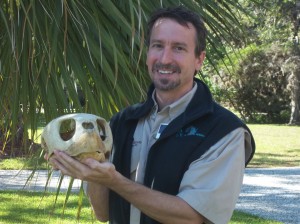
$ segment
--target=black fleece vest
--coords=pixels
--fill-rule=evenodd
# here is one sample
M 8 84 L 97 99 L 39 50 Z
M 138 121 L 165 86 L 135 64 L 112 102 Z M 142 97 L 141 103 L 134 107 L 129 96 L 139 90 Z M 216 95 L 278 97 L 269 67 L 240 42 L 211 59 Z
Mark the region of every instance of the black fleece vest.
M 210 93 L 206 86 L 201 81 L 197 80 L 198 86 L 197 91 L 191 102 L 184 113 L 180 115 L 170 123 L 162 133 L 160 137 L 157 141 L 151 148 L 148 155 L 145 173 L 144 185 L 148 187 L 168 194 L 175 195 L 178 193 L 181 180 L 185 172 L 193 161 L 199 158 L 214 144 L 231 131 L 239 127 L 243 127 L 250 132 L 243 122 L 230 112 L 212 101 Z M 154 103 L 148 98 L 147 102 L 128 108 L 110 120 L 114 138 L 114 147 L 113 162 L 119 172 L 126 177 L 130 179 L 130 165 L 133 136 L 138 120 L 149 113 Z M 110 209 L 110 223 L 115 224 L 120 224 L 129 223 L 130 204 L 114 192 L 110 192 L 110 199 L 109 203 Z M 141 213 L 141 224 L 153 224 L 158 222 Z M 253 150 L 254 154 L 254 142 L 252 138 Z M 153 91 L 150 89 L 148 96 Z M 246 164 L 250 161 L 249 159 Z

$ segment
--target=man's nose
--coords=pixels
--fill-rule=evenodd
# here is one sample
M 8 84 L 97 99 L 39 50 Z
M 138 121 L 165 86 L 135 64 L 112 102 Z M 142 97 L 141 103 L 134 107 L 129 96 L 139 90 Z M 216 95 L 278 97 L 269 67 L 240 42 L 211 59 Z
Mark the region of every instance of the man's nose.
M 172 62 L 172 53 L 171 49 L 167 48 L 163 48 L 165 49 L 163 50 L 161 55 L 160 62 L 163 64 L 168 64 Z

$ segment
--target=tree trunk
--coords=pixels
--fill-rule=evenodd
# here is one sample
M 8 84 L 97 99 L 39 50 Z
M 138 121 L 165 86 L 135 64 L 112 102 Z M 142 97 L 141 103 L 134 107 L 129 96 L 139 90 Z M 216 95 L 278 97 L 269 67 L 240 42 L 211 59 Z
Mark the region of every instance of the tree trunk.
M 289 83 L 289 88 L 291 92 L 291 114 L 289 124 L 292 125 L 296 124 L 300 124 L 300 75 L 299 73 L 300 71 L 297 70 L 292 72 L 288 79 Z M 298 71 L 297 73 L 295 72 Z
M 290 74 L 288 78 L 288 89 L 290 90 L 291 108 L 291 112 L 289 124 L 291 125 L 300 124 L 300 61 L 299 56 L 300 52 L 299 45 L 299 41 L 298 34 L 300 26 L 300 1 L 296 0 L 295 2 L 295 6 L 294 10 L 292 14 L 293 29 L 294 51 L 295 56 L 287 60 L 285 64 L 287 65 L 288 69 L 287 69 Z
M 287 59 L 282 67 L 282 72 L 287 73 L 288 81 L 287 89 L 289 90 L 290 94 L 290 100 L 291 113 L 289 123 L 291 125 L 295 125 L 300 124 L 300 56 L 293 56 L 288 59 Z

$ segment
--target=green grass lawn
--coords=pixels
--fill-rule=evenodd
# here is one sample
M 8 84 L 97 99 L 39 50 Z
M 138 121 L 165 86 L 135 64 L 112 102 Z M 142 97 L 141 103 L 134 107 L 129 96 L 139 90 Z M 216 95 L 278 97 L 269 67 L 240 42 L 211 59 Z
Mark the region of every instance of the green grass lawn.
M 252 215 L 248 214 L 238 211 L 234 211 L 234 213 L 231 219 L 230 224 L 279 224 L 282 222 L 278 222 L 276 221 L 263 219 L 259 217 Z
M 89 205 L 88 199 L 84 197 L 83 204 L 80 213 L 79 220 L 77 216 L 78 210 L 77 208 L 79 196 L 74 194 L 70 195 L 65 209 L 63 211 L 63 206 L 66 195 L 62 193 L 59 195 L 55 206 L 56 193 L 51 193 L 20 191 L 0 191 L 0 224 L 4 223 L 33 224 L 55 224 L 59 223 L 63 224 L 76 223 L 101 223 L 96 221 L 92 211 Z
M 56 197 L 55 193 L 32 192 L 22 191 L 0 191 L 0 223 L 2 224 L 6 223 L 31 224 L 54 224 L 61 223 L 59 224 L 86 223 L 102 223 L 96 220 L 90 207 L 88 200 L 84 197 L 79 219 L 77 218 L 78 196 L 74 194 L 70 195 L 66 208 L 63 214 L 63 206 L 66 194 L 61 193 L 59 196 L 55 208 L 54 205 L 55 197 Z M 255 224 L 278 224 L 279 222 L 264 219 L 251 215 L 235 211 L 230 224 Z
M 253 159 L 247 167 L 285 167 L 300 166 L 300 126 L 274 125 L 249 125 L 250 130 L 253 134 L 256 144 L 256 152 Z

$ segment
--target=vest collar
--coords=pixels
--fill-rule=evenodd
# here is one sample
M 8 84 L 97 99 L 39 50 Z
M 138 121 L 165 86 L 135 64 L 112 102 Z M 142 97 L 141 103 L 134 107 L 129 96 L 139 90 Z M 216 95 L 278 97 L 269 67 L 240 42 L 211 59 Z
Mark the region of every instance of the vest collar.
M 195 78 L 194 80 L 197 84 L 197 89 L 190 103 L 187 107 L 185 112 L 184 113 L 188 115 L 188 120 L 193 119 L 204 116 L 205 115 L 213 112 L 213 100 L 210 91 L 204 82 L 200 80 Z M 134 110 L 128 117 L 129 120 L 134 119 L 139 119 L 143 117 L 148 115 L 151 111 L 155 103 L 152 97 L 153 92 L 155 88 L 153 82 L 149 87 L 147 95 L 147 99 L 146 101 L 142 103 L 137 105 Z

